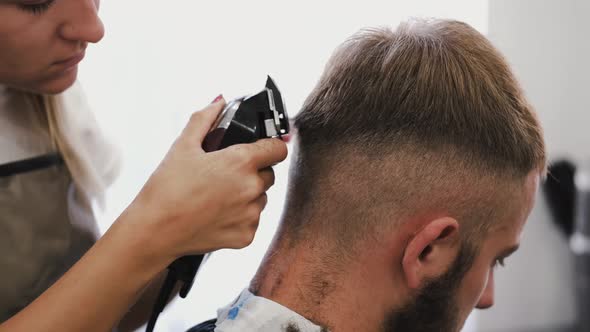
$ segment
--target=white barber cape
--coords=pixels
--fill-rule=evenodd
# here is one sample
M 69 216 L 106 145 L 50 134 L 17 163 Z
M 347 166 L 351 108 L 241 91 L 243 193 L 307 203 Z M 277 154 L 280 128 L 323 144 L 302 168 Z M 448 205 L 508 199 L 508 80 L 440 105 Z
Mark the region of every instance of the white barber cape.
M 241 332 L 248 331 L 271 332 L 320 332 L 325 331 L 319 326 L 311 322 L 302 316 L 278 303 L 262 297 L 256 296 L 246 289 L 240 295 L 232 304 L 224 308 L 218 310 L 218 315 L 216 325 L 215 332 Z
M 64 163 L 33 171 L 0 177 L 0 323 L 10 318 L 29 304 L 65 273 L 95 242 L 99 236 L 98 229 L 89 201 L 97 198 L 98 193 L 85 192 L 73 182 L 69 171 Z M 106 184 L 113 180 L 118 168 L 118 156 L 104 138 L 78 87 L 75 86 L 57 98 L 60 103 L 58 116 L 60 125 L 74 153 Z M 0 166 L 57 152 L 51 141 L 48 131 L 35 126 L 36 110 L 18 95 L 0 86 Z

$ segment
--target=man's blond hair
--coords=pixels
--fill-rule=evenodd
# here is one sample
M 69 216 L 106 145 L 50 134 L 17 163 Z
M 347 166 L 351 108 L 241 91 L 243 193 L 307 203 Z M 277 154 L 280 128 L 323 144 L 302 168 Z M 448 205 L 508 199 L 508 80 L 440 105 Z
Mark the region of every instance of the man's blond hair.
M 485 37 L 468 25 L 459 21 L 431 19 L 427 20 L 413 20 L 403 23 L 395 30 L 386 28 L 362 30 L 344 43 L 336 50 L 319 82 L 306 101 L 295 122 L 298 132 L 298 147 L 286 215 L 297 214 L 298 218 L 292 218 L 286 228 L 299 233 L 308 229 L 313 233 L 334 231 L 339 240 L 354 238 L 356 234 L 367 233 L 376 220 L 392 221 L 421 213 L 449 213 L 469 225 L 472 233 L 487 229 L 507 195 L 533 171 L 544 172 L 546 159 L 542 128 L 506 61 Z

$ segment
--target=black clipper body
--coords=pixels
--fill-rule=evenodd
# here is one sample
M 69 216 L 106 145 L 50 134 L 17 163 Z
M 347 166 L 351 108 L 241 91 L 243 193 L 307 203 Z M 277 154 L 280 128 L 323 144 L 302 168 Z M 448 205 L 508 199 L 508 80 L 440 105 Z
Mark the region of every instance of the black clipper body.
M 250 143 L 263 138 L 281 137 L 290 132 L 289 121 L 280 91 L 269 75 L 264 89 L 258 93 L 249 96 L 238 98 L 229 102 L 220 114 L 211 130 L 204 140 L 203 149 L 208 152 L 219 150 L 235 144 Z M 146 331 L 153 331 L 158 315 L 162 312 L 178 280 L 182 283 L 179 294 L 183 299 L 187 296 L 194 282 L 195 277 L 203 261 L 207 259 L 209 255 L 199 255 L 185 256 L 176 260 L 170 265 L 167 277 L 161 290 L 153 310 L 151 319 L 148 323 Z

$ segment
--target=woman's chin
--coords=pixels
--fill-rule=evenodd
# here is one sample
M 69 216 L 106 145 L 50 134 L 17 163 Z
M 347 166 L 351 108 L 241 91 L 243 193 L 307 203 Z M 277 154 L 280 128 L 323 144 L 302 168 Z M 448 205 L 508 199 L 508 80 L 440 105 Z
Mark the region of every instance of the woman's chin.
M 48 94 L 57 94 L 61 93 L 71 87 L 75 82 L 77 78 L 78 71 L 78 67 L 74 66 L 55 79 L 49 82 L 43 92 L 43 93 Z
M 50 95 L 54 95 L 59 94 L 63 92 L 72 86 L 75 82 L 77 78 L 78 70 L 77 66 L 75 66 L 49 79 L 46 79 L 25 89 L 35 93 Z

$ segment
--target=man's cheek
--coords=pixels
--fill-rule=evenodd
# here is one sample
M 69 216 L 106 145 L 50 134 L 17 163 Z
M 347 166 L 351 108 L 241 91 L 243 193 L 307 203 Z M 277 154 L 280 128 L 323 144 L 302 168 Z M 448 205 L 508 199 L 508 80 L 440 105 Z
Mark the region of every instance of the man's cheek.
M 489 269 L 483 268 L 478 268 L 474 267 L 467 273 L 462 283 L 461 293 L 459 296 L 461 310 L 466 310 L 467 314 L 476 306 L 484 292 L 488 283 Z

